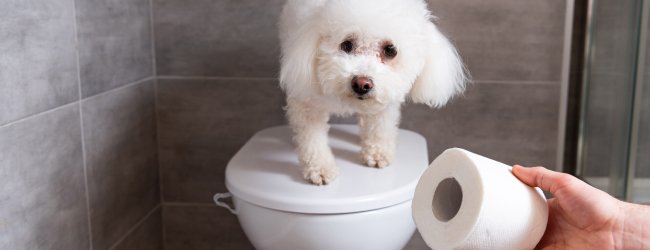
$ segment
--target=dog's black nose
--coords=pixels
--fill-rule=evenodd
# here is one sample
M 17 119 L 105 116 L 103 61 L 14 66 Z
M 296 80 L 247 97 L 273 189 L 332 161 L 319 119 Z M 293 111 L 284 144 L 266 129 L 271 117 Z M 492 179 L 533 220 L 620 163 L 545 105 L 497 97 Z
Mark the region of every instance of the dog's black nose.
M 372 90 L 374 86 L 372 79 L 369 78 L 364 76 L 355 76 L 352 80 L 351 84 L 352 86 L 353 91 L 358 94 L 361 95 L 365 94 Z

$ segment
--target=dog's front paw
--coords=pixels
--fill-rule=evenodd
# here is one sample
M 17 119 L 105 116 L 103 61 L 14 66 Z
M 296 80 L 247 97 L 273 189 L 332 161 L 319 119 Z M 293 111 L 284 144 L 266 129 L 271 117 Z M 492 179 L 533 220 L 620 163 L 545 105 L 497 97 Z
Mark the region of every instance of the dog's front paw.
M 388 166 L 393 159 L 394 154 L 393 150 L 374 146 L 363 147 L 361 154 L 363 163 L 368 166 L 371 167 L 383 168 Z
M 303 172 L 303 177 L 308 181 L 313 184 L 318 185 L 325 185 L 332 182 L 338 175 L 338 168 L 335 166 L 312 166 L 304 169 Z

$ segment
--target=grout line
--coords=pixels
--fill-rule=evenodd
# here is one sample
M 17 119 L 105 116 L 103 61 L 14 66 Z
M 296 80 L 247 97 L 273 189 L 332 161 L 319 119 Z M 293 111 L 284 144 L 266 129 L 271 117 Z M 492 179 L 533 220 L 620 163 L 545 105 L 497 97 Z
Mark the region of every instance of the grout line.
M 235 77 L 213 76 L 187 76 L 165 75 L 160 75 L 156 78 L 166 80 L 260 80 L 277 80 L 277 77 Z M 517 84 L 521 85 L 534 84 L 544 84 L 555 85 L 560 83 L 560 81 L 536 81 L 524 80 L 520 81 L 514 80 L 473 80 L 472 83 L 481 84 L 489 83 L 494 84 Z
M 160 75 L 156 77 L 159 79 L 168 80 L 251 80 L 256 81 L 277 80 L 277 78 L 273 77 L 232 77 L 210 76 L 176 76 L 164 75 Z
M 157 78 L 154 82 L 154 97 L 153 95 L 154 100 L 156 127 L 155 129 L 156 133 L 156 154 L 158 171 L 158 175 L 159 181 L 158 179 L 159 196 L 160 204 L 164 204 L 163 179 L 161 163 L 160 136 L 159 108 L 158 110 L 159 105 L 158 94 L 158 83 Z M 162 229 L 161 235 L 163 243 L 163 248 L 164 248 L 166 237 L 165 227 L 164 224 L 164 220 L 161 219 L 161 231 Z
M 526 80 L 522 81 L 512 80 L 473 80 L 472 83 L 479 84 L 508 84 L 529 85 L 538 85 L 536 84 L 543 85 L 558 85 L 562 82 L 560 81 L 530 81 Z
M 75 49 L 77 69 L 78 93 L 78 99 L 58 106 L 32 114 L 7 122 L 3 124 L 0 123 L 0 128 L 4 128 L 40 115 L 55 111 L 62 108 L 99 96 L 126 88 L 151 80 L 155 79 L 155 75 L 150 76 L 142 78 L 118 87 L 111 89 L 83 98 L 82 99 L 81 83 L 81 79 L 79 49 L 78 50 L 79 43 L 77 27 L 76 20 L 76 9 L 72 11 L 75 16 L 75 21 L 73 29 L 75 30 L 75 35 L 76 49 Z M 76 4 L 73 3 L 74 7 L 72 8 L 76 8 Z
M 160 133 L 159 128 L 160 124 L 159 113 L 158 82 L 157 75 L 157 60 L 156 53 L 155 30 L 155 24 L 154 13 L 153 0 L 149 0 L 149 9 L 150 13 L 149 17 L 150 27 L 151 51 L 152 65 L 154 96 L 155 125 L 156 139 L 156 154 L 158 173 L 158 178 L 159 204 L 161 211 L 161 226 L 160 231 L 163 250 L 165 247 L 167 237 L 164 223 L 166 222 L 162 218 L 163 214 L 163 210 L 162 203 L 164 202 L 163 181 L 162 174 L 161 161 L 160 157 L 161 153 L 160 146 Z
M 159 115 L 159 104 L 157 80 L 154 80 L 153 86 L 154 90 L 153 96 L 154 102 L 155 120 L 156 128 L 155 126 L 156 138 L 156 156 L 158 172 L 158 177 L 159 199 L 162 204 L 164 201 L 163 184 L 162 182 L 163 178 L 162 174 L 160 154 L 161 150 L 160 143 L 160 131 L 159 126 L 160 122 Z
M 144 216 L 137 222 L 123 235 L 110 247 L 108 248 L 109 250 L 113 249 L 119 245 L 121 243 L 129 236 L 140 226 L 149 218 L 150 218 L 153 213 L 158 209 L 161 208 L 161 204 L 158 204 L 152 209 Z
M 257 80 L 261 81 L 266 80 L 276 80 L 276 78 L 256 78 L 252 77 L 248 78 L 242 77 L 204 77 L 196 76 L 198 77 L 178 76 L 150 76 L 131 83 L 100 93 L 84 98 L 80 101 L 83 101 L 98 96 L 111 92 L 130 87 L 149 80 L 155 80 L 155 86 L 158 86 L 157 79 L 166 80 Z M 549 81 L 508 81 L 486 80 L 474 80 L 473 83 L 478 84 L 508 84 L 531 85 L 537 84 L 542 85 L 554 85 L 559 84 L 559 82 Z M 35 116 L 55 110 L 65 106 L 73 104 L 75 102 L 71 102 L 52 109 L 24 117 L 14 121 L 1 125 L 0 128 L 16 123 L 17 123 Z M 156 96 L 157 94 L 157 87 L 156 89 Z
M 159 123 L 159 114 L 158 110 L 159 105 L 158 94 L 158 87 L 156 73 L 157 75 L 157 70 L 155 52 L 155 38 L 153 6 L 153 0 L 149 0 L 150 20 L 151 28 L 150 32 L 152 44 L 152 48 L 151 55 L 152 55 L 154 79 L 153 85 L 154 91 L 154 98 L 155 119 L 156 129 L 155 127 L 156 135 L 156 142 L 157 160 L 159 180 L 159 198 L 161 203 L 163 202 L 162 181 L 162 174 L 160 166 L 160 135 L 158 127 Z
M 150 27 L 150 32 L 151 46 L 152 46 L 151 50 L 152 64 L 152 69 L 154 78 L 157 74 L 157 62 L 156 53 L 155 32 L 154 11 L 153 4 L 153 0 L 149 0 L 149 7 L 150 13 L 149 17 Z
M 13 118 L 9 120 L 4 122 L 4 123 L 0 122 L 0 128 L 7 127 L 14 124 L 19 123 L 21 122 L 40 115 L 43 114 L 57 110 L 63 107 L 72 105 L 78 102 L 79 100 L 78 98 L 76 99 L 66 103 L 61 104 L 55 107 L 51 107 L 47 109 L 39 111 L 35 111 L 35 113 L 29 114 L 21 117 Z
M 163 205 L 166 206 L 190 206 L 209 207 L 217 207 L 215 204 L 211 203 L 201 203 L 183 202 L 163 202 Z
M 33 114 L 27 116 L 7 123 L 0 125 L 0 129 L 14 125 L 39 116 L 58 111 L 59 110 L 75 105 L 79 103 L 79 101 L 78 100 L 65 104 L 61 105 L 57 107 L 37 113 Z
M 158 171 L 158 175 L 159 181 L 158 179 L 159 196 L 160 204 L 163 204 L 164 202 L 163 182 L 161 162 L 160 135 L 159 109 L 158 86 L 158 81 L 159 80 L 155 79 L 153 85 L 154 83 L 154 102 L 156 126 L 155 130 L 156 134 L 156 155 Z M 161 236 L 163 243 L 163 249 L 164 247 L 166 238 L 166 234 L 165 229 L 164 220 L 161 219 Z
M 99 93 L 81 99 L 81 101 L 86 101 L 93 98 L 105 95 L 124 89 L 132 87 L 151 80 L 155 79 L 155 77 L 153 76 L 150 76 L 143 78 L 124 85 L 115 88 Z
M 85 188 L 86 204 L 88 220 L 89 239 L 90 249 L 91 250 L 93 249 L 92 234 L 91 212 L 90 203 L 88 175 L 88 167 L 86 153 L 87 153 L 85 139 L 84 125 L 83 118 L 82 103 L 81 101 L 78 103 L 79 117 L 81 136 L 82 156 L 83 166 L 84 182 Z
M 161 211 L 160 213 L 161 219 L 160 217 L 161 224 L 160 222 L 161 228 L 160 227 L 161 232 L 162 248 L 164 250 L 166 247 L 166 242 L 167 236 L 165 224 L 164 215 L 164 207 L 161 202 L 160 205 L 159 203 Z
M 77 106 L 79 114 L 79 120 L 81 137 L 82 159 L 83 172 L 84 178 L 84 182 L 86 201 L 86 207 L 87 217 L 89 248 L 91 250 L 93 249 L 93 243 L 92 230 L 90 201 L 88 179 L 88 170 L 86 152 L 85 134 L 84 129 L 83 114 L 82 107 L 83 109 L 82 94 L 81 71 L 80 64 L 79 45 L 80 47 L 78 27 L 77 23 L 76 0 L 72 0 L 72 7 L 74 18 L 74 22 L 73 27 L 75 35 L 75 51 L 77 71 L 78 91 L 78 104 Z

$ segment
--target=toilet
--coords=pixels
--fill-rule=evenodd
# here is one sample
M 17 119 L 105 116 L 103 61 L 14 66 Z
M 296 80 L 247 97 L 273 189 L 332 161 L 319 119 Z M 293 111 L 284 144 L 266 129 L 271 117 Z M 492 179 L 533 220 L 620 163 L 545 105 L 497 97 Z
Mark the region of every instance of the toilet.
M 340 169 L 338 178 L 328 185 L 318 186 L 310 184 L 302 178 L 301 171 L 291 138 L 291 130 L 288 126 L 275 127 L 263 130 L 254 135 L 229 162 L 226 169 L 226 187 L 230 193 L 214 195 L 217 205 L 230 209 L 237 217 L 246 235 L 256 249 L 402 249 L 408 242 L 416 228 L 411 216 L 411 203 L 418 179 L 429 164 L 425 139 L 419 134 L 405 130 L 399 130 L 395 159 L 388 168 L 380 169 L 367 167 L 360 163 L 358 127 L 353 125 L 332 125 L 329 134 L 329 144 L 335 156 L 337 165 Z M 221 199 L 232 196 L 234 209 L 225 203 Z

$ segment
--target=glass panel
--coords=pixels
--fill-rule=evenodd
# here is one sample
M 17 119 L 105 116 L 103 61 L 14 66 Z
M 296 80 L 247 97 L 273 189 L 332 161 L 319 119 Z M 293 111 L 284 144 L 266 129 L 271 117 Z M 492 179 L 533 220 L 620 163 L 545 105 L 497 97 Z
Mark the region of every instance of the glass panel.
M 640 0 L 632 1 L 594 1 L 592 3 L 589 37 L 587 69 L 585 75 L 584 103 L 582 112 L 581 149 L 580 165 L 578 167 L 578 174 L 589 183 L 619 198 L 624 198 L 626 185 L 631 117 L 634 93 L 634 85 L 636 69 Z
M 634 188 L 633 195 L 634 193 L 633 201 L 647 204 L 650 203 L 650 86 L 650 67 L 646 67 L 643 96 L 641 116 L 641 124 L 638 137 L 639 137 L 637 153 L 636 169 L 635 173 Z
M 645 57 L 638 60 L 640 64 L 636 66 L 641 71 L 638 75 L 643 77 L 641 81 L 637 81 L 642 85 L 636 89 L 641 91 L 640 100 L 637 107 L 640 109 L 639 113 L 639 121 L 636 150 L 635 178 L 633 182 L 632 198 L 633 202 L 650 204 L 650 17 L 648 17 L 650 8 L 650 1 L 646 0 L 643 7 L 645 15 L 642 19 L 645 24 L 645 33 L 640 36 L 645 46 L 641 51 L 645 50 Z

